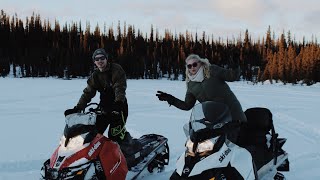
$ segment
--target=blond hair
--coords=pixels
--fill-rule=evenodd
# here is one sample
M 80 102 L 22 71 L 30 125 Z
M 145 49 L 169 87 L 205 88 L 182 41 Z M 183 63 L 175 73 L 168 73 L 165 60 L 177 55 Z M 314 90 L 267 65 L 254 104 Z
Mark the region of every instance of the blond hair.
M 208 59 L 206 58 L 200 58 L 199 55 L 194 54 L 190 54 L 186 59 L 185 62 L 187 63 L 188 61 L 193 59 L 196 60 L 201 63 L 202 67 L 203 65 L 204 76 L 206 79 L 210 78 L 210 65 L 211 65 Z M 186 68 L 186 80 L 187 84 L 189 82 L 189 78 L 188 76 L 189 72 L 188 68 Z

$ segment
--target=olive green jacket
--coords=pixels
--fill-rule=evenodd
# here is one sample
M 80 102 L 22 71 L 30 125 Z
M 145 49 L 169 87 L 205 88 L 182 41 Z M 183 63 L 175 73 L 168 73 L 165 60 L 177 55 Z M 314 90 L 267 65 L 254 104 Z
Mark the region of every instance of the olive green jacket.
M 246 117 L 238 100 L 228 85 L 225 81 L 230 81 L 228 82 L 234 81 L 239 79 L 240 73 L 240 68 L 232 70 L 225 69 L 216 65 L 210 65 L 210 78 L 206 78 L 201 82 L 197 82 L 189 81 L 187 84 L 187 90 L 185 98 L 185 102 L 178 99 L 175 99 L 172 104 L 178 108 L 184 110 L 190 110 L 195 104 L 197 99 L 200 102 L 209 101 L 213 101 L 223 103 L 227 105 L 231 111 L 232 117 L 235 121 L 246 122 Z
M 120 65 L 115 63 L 111 63 L 108 67 L 107 70 L 102 72 L 98 69 L 93 72 L 87 81 L 87 87 L 83 90 L 83 94 L 81 96 L 77 104 L 77 108 L 84 109 L 85 107 L 91 100 L 96 94 L 97 91 L 101 93 L 102 92 L 106 91 L 106 88 L 110 87 L 113 89 L 114 93 L 114 102 L 121 101 L 121 102 L 125 102 L 126 98 L 126 88 L 127 86 L 126 81 L 126 77 L 125 72 Z

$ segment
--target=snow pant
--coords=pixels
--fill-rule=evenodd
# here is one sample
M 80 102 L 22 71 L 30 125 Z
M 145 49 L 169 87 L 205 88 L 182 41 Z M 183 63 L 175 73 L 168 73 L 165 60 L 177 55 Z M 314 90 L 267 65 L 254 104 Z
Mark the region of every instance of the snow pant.
M 114 141 L 121 142 L 125 137 L 127 133 L 125 126 L 127 120 L 128 114 L 128 109 L 126 108 L 125 110 L 120 112 L 119 114 L 115 114 L 111 112 L 105 112 L 97 117 L 96 126 L 98 133 L 103 134 L 109 125 L 108 136 L 108 137 Z

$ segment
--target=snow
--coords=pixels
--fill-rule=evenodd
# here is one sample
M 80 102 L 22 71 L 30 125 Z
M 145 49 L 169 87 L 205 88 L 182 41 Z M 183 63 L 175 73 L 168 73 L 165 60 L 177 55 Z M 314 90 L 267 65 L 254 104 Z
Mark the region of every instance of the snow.
M 76 104 L 86 84 L 86 79 L 63 80 L 52 78 L 0 78 L 0 101 L 0 141 L 1 145 L 0 156 L 0 180 L 33 179 L 39 179 L 40 171 L 43 162 L 50 157 L 59 142 L 65 121 L 63 113 L 66 109 L 71 108 Z M 268 83 L 253 85 L 247 82 L 234 82 L 228 83 L 240 101 L 244 110 L 248 108 L 257 106 L 269 108 L 272 112 L 276 130 L 280 136 L 288 139 L 284 148 L 289 154 L 291 172 L 285 173 L 288 180 L 310 179 L 315 180 L 320 178 L 320 155 L 319 151 L 320 133 L 319 109 L 320 95 L 320 83 L 312 86 L 306 86 L 277 83 Z M 161 134 L 169 139 L 170 155 L 170 163 L 162 173 L 148 174 L 141 179 L 147 180 L 156 179 L 168 179 L 175 168 L 176 160 L 184 150 L 185 137 L 182 127 L 189 120 L 190 111 L 183 111 L 158 100 L 155 95 L 157 90 L 164 91 L 184 100 L 186 86 L 184 81 L 152 80 L 128 80 L 127 96 L 129 105 L 129 113 L 127 128 L 133 137 L 139 137 L 144 134 L 151 133 Z M 98 102 L 97 97 L 93 101 Z

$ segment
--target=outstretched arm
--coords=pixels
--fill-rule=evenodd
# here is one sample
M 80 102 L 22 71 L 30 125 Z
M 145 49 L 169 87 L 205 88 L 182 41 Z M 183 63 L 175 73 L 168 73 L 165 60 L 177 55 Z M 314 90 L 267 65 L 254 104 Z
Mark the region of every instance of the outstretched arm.
M 194 105 L 196 101 L 196 99 L 192 94 L 187 91 L 185 99 L 185 101 L 183 101 L 171 95 L 161 91 L 157 91 L 156 97 L 157 95 L 160 101 L 166 101 L 171 105 L 173 105 L 178 108 L 182 110 L 190 110 Z

